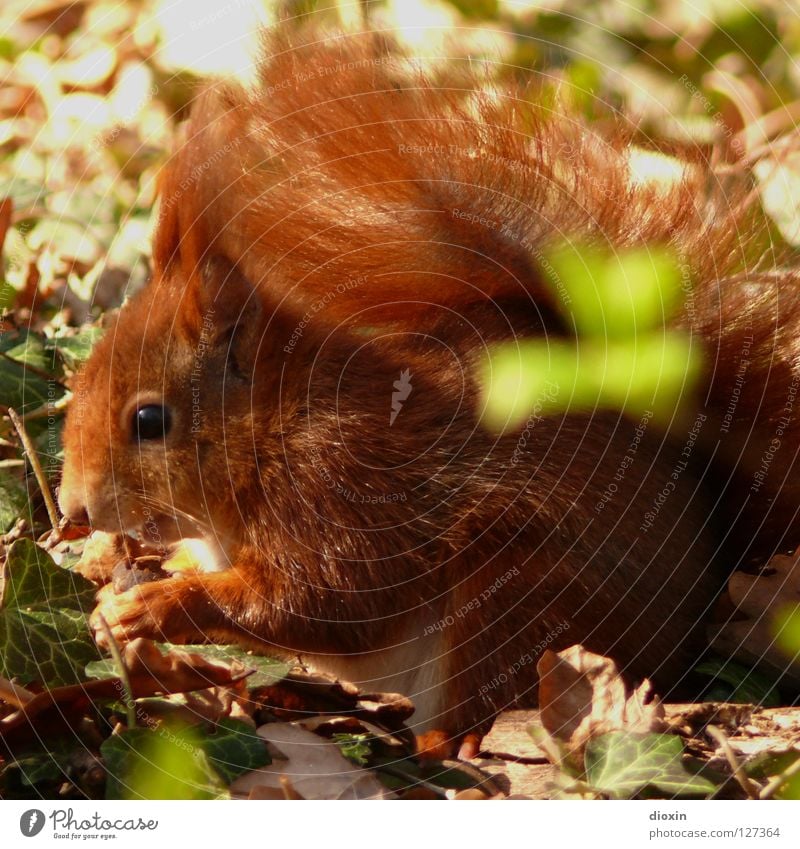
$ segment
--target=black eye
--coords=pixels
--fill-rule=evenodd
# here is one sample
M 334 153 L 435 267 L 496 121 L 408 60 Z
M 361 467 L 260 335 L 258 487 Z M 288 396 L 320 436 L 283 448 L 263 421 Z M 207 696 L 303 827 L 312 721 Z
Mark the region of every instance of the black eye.
M 162 405 L 150 404 L 135 409 L 133 420 L 133 436 L 139 440 L 146 440 L 161 439 L 169 433 L 172 424 L 170 410 Z

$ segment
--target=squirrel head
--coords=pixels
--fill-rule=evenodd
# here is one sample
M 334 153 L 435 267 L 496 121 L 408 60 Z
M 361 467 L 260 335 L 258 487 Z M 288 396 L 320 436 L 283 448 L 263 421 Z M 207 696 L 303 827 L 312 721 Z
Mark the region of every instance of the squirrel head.
M 66 517 L 104 531 L 140 534 L 150 542 L 166 544 L 182 537 L 224 533 L 208 525 L 224 518 L 236 501 L 224 496 L 243 487 L 253 468 L 252 449 L 253 416 L 252 373 L 262 344 L 263 324 L 262 308 L 247 280 L 226 260 L 214 256 L 187 280 L 183 270 L 173 266 L 125 304 L 78 378 L 63 435 L 66 459 L 59 494 L 59 506 Z M 241 457 L 250 440 L 249 459 Z

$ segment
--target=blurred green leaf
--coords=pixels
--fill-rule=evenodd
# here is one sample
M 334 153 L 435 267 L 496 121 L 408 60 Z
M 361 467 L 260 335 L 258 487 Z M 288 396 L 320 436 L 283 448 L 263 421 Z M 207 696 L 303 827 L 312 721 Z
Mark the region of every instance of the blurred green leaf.
M 568 243 L 547 257 L 556 275 L 556 285 L 562 285 L 568 296 L 578 335 L 612 339 L 629 338 L 663 326 L 679 302 L 680 276 L 676 260 L 667 251 L 637 249 L 610 255 Z
M 700 367 L 699 353 L 692 349 L 689 338 L 679 333 L 644 334 L 635 340 L 606 344 L 590 339 L 575 344 L 534 340 L 502 345 L 492 350 L 483 374 L 484 400 L 484 423 L 496 430 L 518 427 L 531 415 L 590 412 L 598 408 L 618 409 L 635 416 L 649 411 L 662 418 L 668 418 L 690 386 Z
M 15 209 L 27 209 L 44 200 L 49 193 L 43 185 L 30 179 L 17 176 L 10 179 L 0 180 L 0 197 L 8 197 L 13 200 Z
M 12 309 L 16 300 L 17 292 L 15 288 L 5 281 L 0 281 L 0 312 L 6 311 Z
M 701 354 L 692 348 L 690 336 L 665 328 L 667 318 L 680 300 L 680 283 L 677 265 L 668 252 L 636 250 L 610 255 L 568 244 L 550 255 L 553 288 L 559 290 L 563 312 L 571 310 L 578 338 L 573 342 L 549 342 L 539 339 L 501 345 L 491 351 L 483 372 L 484 422 L 496 431 L 521 425 L 529 416 L 573 412 L 589 412 L 599 408 L 619 409 L 633 416 L 652 411 L 657 417 L 669 418 L 699 371 Z
M 454 6 L 466 19 L 476 19 L 491 20 L 498 18 L 499 4 L 498 0 L 445 0 L 449 5 Z
M 789 605 L 780 611 L 776 617 L 775 624 L 776 643 L 788 658 L 797 658 L 800 653 L 800 605 Z
M 99 748 L 107 770 L 106 799 L 197 800 L 205 800 L 229 798 L 226 787 L 203 748 L 199 729 L 166 724 L 154 729 L 133 728 L 109 737 Z

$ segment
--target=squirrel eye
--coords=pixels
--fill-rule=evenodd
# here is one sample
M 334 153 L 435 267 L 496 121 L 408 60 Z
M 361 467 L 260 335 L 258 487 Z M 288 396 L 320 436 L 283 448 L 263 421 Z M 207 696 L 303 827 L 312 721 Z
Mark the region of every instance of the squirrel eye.
M 137 408 L 133 417 L 133 427 L 134 437 L 140 440 L 161 439 L 169 433 L 171 426 L 171 414 L 168 408 L 160 405 L 152 404 Z

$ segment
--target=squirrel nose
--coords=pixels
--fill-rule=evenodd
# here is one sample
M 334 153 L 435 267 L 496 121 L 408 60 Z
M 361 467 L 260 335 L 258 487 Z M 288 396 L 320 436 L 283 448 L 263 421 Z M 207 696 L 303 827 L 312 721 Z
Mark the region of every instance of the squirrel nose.
M 58 500 L 59 507 L 63 515 L 72 523 L 82 525 L 90 525 L 88 512 L 85 505 L 81 499 L 77 498 L 67 489 L 63 487 L 59 489 Z

